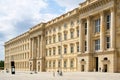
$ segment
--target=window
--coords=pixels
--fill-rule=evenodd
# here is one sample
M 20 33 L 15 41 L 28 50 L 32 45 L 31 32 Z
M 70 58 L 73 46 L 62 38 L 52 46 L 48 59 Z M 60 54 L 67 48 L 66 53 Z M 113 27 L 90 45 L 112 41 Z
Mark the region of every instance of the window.
M 74 32 L 72 30 L 71 32 L 71 38 L 75 37 L 74 36 Z
M 56 28 L 53 28 L 53 32 L 56 32 Z
M 87 42 L 85 40 L 85 51 L 87 51 Z
M 46 36 L 48 33 L 48 31 L 46 31 Z
M 59 34 L 58 37 L 58 41 L 59 41 L 63 40 L 61 38 L 61 34 Z
M 68 53 L 67 52 L 67 47 L 64 47 L 64 54 Z
M 46 38 L 46 44 L 48 44 L 48 40 Z
M 76 23 L 79 24 L 80 22 L 78 18 Z
M 50 28 L 49 33 L 51 33 L 51 29 Z
M 51 49 L 49 49 L 49 54 L 51 57 Z
M 67 38 L 67 33 L 64 33 L 64 40 L 68 39 Z
M 53 47 L 53 55 L 55 55 L 56 51 L 55 47 L 54 49 Z
M 110 29 L 111 17 L 110 15 L 107 15 L 107 20 L 106 18 L 107 25 L 106 26 L 108 31 Z
M 56 40 L 56 36 L 53 36 L 53 41 L 55 44 Z
M 67 24 L 65 22 L 64 26 L 65 30 L 67 28 Z
M 59 32 L 61 30 L 61 26 L 59 26 L 58 28 Z
M 49 37 L 49 44 L 51 44 L 51 37 Z
M 108 50 L 110 47 L 110 37 L 106 37 L 106 46 Z
M 48 50 L 46 48 L 46 56 L 48 56 Z
M 100 50 L 100 39 L 96 40 L 95 41 L 95 48 L 96 52 L 98 50 Z
M 79 44 L 77 44 L 77 52 L 79 52 Z
M 61 47 L 59 45 L 58 50 L 58 54 L 61 54 Z
M 53 61 L 53 68 L 55 68 L 55 61 Z
M 58 60 L 58 68 L 62 67 L 60 66 L 61 64 L 60 60 L 59 62 Z
M 85 36 L 87 33 L 87 23 L 85 23 Z
M 71 60 L 70 63 L 70 67 L 73 68 L 74 64 L 73 65 L 73 60 Z
M 73 45 L 70 46 L 71 50 L 70 48 L 71 51 L 69 52 L 73 53 L 74 52 L 74 48 Z
M 77 37 L 79 37 L 79 29 L 77 29 Z
M 95 33 L 101 32 L 100 31 L 100 19 L 96 19 L 98 20 L 95 20 Z
M 51 66 L 51 61 L 49 61 L 49 69 Z
M 68 67 L 67 66 L 67 61 L 64 61 L 64 68 Z
M 74 26 L 74 22 L 72 20 L 71 22 L 71 27 L 73 27 Z

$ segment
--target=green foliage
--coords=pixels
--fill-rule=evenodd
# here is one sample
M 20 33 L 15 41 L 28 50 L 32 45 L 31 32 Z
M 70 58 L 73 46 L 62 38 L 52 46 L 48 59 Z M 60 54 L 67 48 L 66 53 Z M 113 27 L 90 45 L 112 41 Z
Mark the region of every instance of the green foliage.
M 4 67 L 4 61 L 0 61 L 0 67 Z

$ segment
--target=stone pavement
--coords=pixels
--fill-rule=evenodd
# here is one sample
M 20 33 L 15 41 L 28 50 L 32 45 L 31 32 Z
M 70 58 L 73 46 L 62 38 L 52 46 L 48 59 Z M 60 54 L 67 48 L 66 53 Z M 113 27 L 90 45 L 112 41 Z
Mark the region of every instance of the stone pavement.
M 59 76 L 56 71 L 55 75 L 54 77 L 53 72 L 41 72 L 36 74 L 34 73 L 35 74 L 30 74 L 30 72 L 16 72 L 16 74 L 15 75 L 9 74 L 11 73 L 0 72 L 0 80 L 120 80 L 120 73 L 104 73 L 100 72 L 102 73 L 98 72 L 65 72 L 64 71 L 63 76 Z

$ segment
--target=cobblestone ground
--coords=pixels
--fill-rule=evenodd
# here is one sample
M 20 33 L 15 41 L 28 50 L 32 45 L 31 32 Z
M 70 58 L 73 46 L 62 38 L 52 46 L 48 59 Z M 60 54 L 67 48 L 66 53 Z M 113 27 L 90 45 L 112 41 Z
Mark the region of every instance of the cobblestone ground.
M 36 73 L 30 74 L 30 72 L 16 72 L 16 74 L 15 75 L 9 74 L 11 73 L 0 72 L 0 80 L 120 80 L 120 73 L 104 73 L 100 72 L 102 73 L 98 72 L 65 72 L 64 71 L 63 76 L 59 76 L 56 71 L 55 76 L 54 76 L 53 72 L 42 72 L 35 74 Z

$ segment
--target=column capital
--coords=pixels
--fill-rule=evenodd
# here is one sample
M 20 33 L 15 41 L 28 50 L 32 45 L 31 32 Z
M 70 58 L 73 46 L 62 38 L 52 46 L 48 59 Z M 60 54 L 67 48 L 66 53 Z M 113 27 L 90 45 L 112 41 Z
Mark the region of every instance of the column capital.
M 111 7 L 110 10 L 112 13 L 114 11 L 114 7 Z
M 87 16 L 86 19 L 89 20 L 90 20 L 90 16 Z
M 104 15 L 104 11 L 101 11 L 100 14 L 100 16 L 103 16 Z

